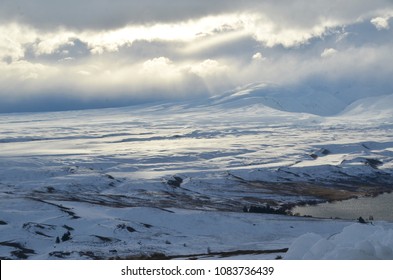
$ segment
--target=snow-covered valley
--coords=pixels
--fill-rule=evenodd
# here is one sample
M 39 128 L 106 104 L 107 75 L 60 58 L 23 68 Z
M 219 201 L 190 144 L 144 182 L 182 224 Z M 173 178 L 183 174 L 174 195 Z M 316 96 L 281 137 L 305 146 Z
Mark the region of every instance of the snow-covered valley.
M 107 109 L 46 113 L 2 114 L 0 121 L 0 259 L 78 259 L 139 258 L 152 255 L 176 258 L 270 258 L 285 257 L 285 252 L 298 237 L 311 232 L 325 238 L 337 234 L 356 220 L 322 219 L 284 215 L 296 204 L 321 202 L 390 192 L 393 187 L 393 95 L 358 100 L 336 113 L 336 100 L 322 100 L 317 104 L 310 103 L 306 96 L 291 108 L 272 106 L 280 103 L 272 94 L 256 96 L 252 90 L 245 89 L 235 93 L 211 98 L 206 101 L 185 102 Z M 375 221 L 382 233 L 385 229 L 392 236 L 393 224 L 383 221 Z M 290 257 L 299 258 L 303 256 L 290 249 Z M 393 257 L 389 253 L 373 255 L 383 258 Z M 310 114 L 315 110 L 322 111 L 321 115 Z

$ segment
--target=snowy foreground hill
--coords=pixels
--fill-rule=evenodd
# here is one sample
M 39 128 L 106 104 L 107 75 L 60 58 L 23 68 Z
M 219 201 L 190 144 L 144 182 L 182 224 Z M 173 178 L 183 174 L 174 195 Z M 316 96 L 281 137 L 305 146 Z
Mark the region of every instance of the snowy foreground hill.
M 272 259 L 276 258 L 309 259 L 393 259 L 393 223 L 375 218 L 372 224 L 359 224 L 355 219 L 323 219 L 290 215 L 293 205 L 345 199 L 389 192 L 393 187 L 393 95 L 363 99 L 347 104 L 333 96 L 315 99 L 306 94 L 304 98 L 290 101 L 277 95 L 274 90 L 260 94 L 258 86 L 201 101 L 124 108 L 48 113 L 2 114 L 0 118 L 0 259 L 34 259 L 195 258 Z

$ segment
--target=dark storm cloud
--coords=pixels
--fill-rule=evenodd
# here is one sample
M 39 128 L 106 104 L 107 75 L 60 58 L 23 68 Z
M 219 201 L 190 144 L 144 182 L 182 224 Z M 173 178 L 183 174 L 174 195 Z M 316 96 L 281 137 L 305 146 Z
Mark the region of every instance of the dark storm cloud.
M 311 1 L 295 0 L 272 1 L 250 0 L 217 0 L 213 1 L 199 0 L 146 0 L 142 1 L 126 0 L 93 0 L 70 0 L 66 1 L 50 0 L 1 0 L 0 5 L 0 21 L 4 22 L 15 21 L 22 22 L 38 28 L 49 29 L 60 26 L 81 29 L 106 29 L 117 28 L 129 24 L 147 24 L 155 22 L 176 22 L 218 14 L 247 12 L 260 13 L 265 15 L 284 26 L 290 24 L 296 27 L 307 27 L 323 20 L 340 21 L 346 21 L 355 19 L 361 15 L 378 11 L 392 5 L 390 0 L 377 0 L 373 1 L 363 0 L 352 0 L 344 1 L 332 0 L 328 1 L 322 0 Z
M 104 29 L 117 28 L 129 24 L 141 24 L 159 22 L 185 21 L 193 18 L 197 18 L 212 14 L 236 10 L 242 7 L 240 3 L 222 0 L 212 1 L 164 0 L 148 0 L 140 1 L 118 0 L 114 1 L 110 0 L 94 0 L 96 1 L 80 0 L 57 1 L 49 0 L 5 0 L 0 2 L 0 19 L 4 22 L 12 20 L 26 23 L 35 27 L 49 29 L 58 26 L 63 26 L 81 29 Z

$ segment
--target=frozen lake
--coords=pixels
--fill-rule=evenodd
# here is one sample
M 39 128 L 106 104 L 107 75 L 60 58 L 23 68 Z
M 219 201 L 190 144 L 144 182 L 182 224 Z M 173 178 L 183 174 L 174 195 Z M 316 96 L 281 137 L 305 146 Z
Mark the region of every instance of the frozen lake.
M 306 215 L 323 218 L 333 218 L 337 217 L 343 219 L 356 219 L 360 217 L 367 219 L 371 216 L 376 220 L 393 221 L 393 193 L 387 193 L 374 197 L 363 197 L 356 199 L 352 199 L 330 203 L 325 203 L 309 206 L 298 206 L 293 209 L 293 213 L 299 213 L 301 216 Z

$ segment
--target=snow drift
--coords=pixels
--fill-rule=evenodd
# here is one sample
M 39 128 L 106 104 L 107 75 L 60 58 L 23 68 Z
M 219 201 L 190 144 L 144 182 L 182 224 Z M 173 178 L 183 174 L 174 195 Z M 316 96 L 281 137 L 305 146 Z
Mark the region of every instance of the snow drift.
M 300 259 L 307 260 L 318 259 L 341 260 L 358 260 L 363 259 L 368 260 L 389 259 L 393 259 L 393 229 L 388 229 L 383 226 L 376 226 L 369 224 L 353 224 L 346 227 L 339 233 L 326 238 L 314 233 L 309 233 L 302 235 L 293 241 L 284 259 Z

